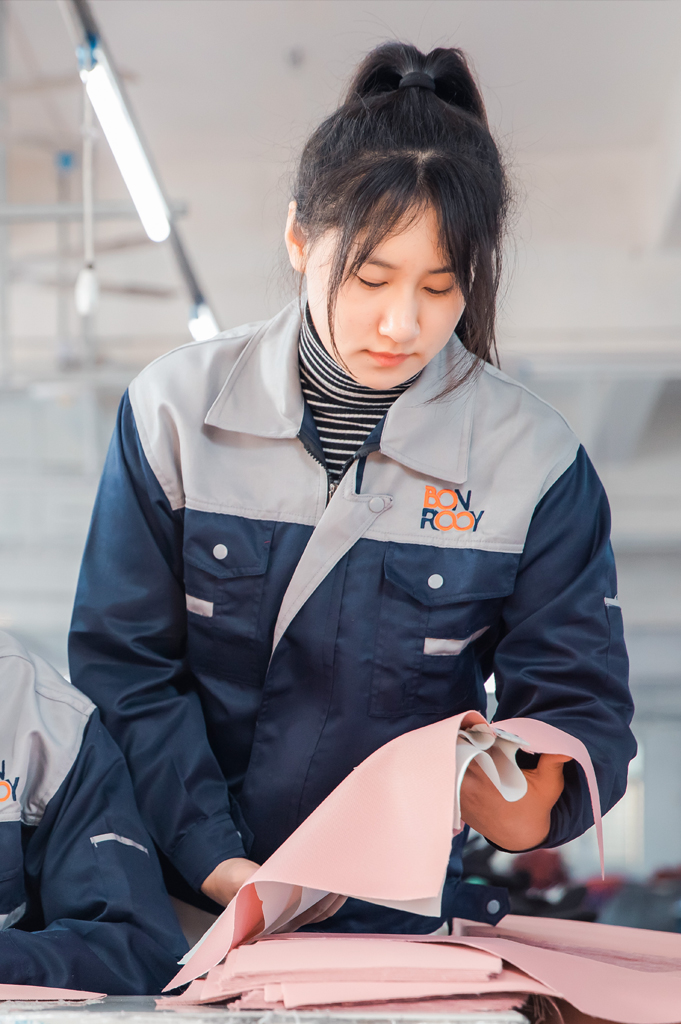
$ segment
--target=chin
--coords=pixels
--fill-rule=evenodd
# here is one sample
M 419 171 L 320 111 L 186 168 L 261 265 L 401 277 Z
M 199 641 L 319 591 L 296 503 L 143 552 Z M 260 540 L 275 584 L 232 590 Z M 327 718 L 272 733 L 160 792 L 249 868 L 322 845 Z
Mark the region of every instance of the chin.
M 399 367 L 378 367 L 374 365 L 351 368 L 352 374 L 360 384 L 378 390 L 385 390 L 397 386 L 416 374 L 421 367 L 414 364 L 416 360 L 408 360 Z

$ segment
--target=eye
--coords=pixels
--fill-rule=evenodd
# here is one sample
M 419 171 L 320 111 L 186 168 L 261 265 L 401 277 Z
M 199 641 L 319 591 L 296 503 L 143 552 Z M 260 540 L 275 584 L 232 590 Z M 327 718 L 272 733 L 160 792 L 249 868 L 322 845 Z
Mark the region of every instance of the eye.
M 369 288 L 374 289 L 382 287 L 385 282 L 371 282 L 366 280 L 362 278 L 357 275 L 358 280 L 364 285 Z
M 439 290 L 431 288 L 427 288 L 425 289 L 429 294 L 434 295 L 446 295 L 452 292 L 453 288 L 453 285 L 443 290 Z

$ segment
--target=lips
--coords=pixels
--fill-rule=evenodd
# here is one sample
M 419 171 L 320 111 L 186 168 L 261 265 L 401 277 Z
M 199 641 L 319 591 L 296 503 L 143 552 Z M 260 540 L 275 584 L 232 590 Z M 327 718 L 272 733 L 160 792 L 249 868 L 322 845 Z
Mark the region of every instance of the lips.
M 369 351 L 368 353 L 371 358 L 380 365 L 384 367 L 395 367 L 400 365 L 408 359 L 410 354 L 393 354 L 386 352 L 381 352 Z

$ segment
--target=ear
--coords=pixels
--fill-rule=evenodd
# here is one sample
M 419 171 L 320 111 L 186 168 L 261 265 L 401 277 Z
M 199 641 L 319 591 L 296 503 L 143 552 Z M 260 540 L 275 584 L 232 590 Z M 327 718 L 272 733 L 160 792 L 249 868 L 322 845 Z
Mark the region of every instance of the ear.
M 294 270 L 301 274 L 305 274 L 306 263 L 305 244 L 305 239 L 301 231 L 296 218 L 297 205 L 295 201 L 289 202 L 287 221 L 285 231 L 285 241 L 290 261 Z

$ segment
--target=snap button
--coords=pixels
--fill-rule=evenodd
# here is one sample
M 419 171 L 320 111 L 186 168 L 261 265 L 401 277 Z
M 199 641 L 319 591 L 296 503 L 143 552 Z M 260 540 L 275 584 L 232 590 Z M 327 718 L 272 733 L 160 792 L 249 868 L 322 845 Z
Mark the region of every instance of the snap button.
M 497 914 L 500 909 L 500 902 L 495 899 L 491 899 L 487 904 L 486 908 L 487 912 L 491 915 Z
M 379 496 L 375 496 L 370 499 L 369 504 L 369 508 L 371 512 L 378 513 L 383 511 L 385 506 L 385 502 L 383 498 Z
M 212 552 L 214 557 L 219 560 L 223 560 L 228 555 L 228 548 L 222 543 L 215 545 Z
M 428 585 L 431 589 L 438 589 L 442 587 L 444 582 L 442 575 L 438 574 L 434 574 L 429 577 L 427 581 Z

